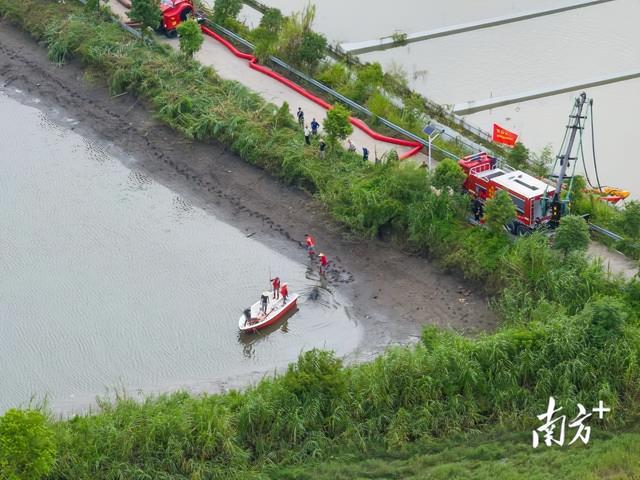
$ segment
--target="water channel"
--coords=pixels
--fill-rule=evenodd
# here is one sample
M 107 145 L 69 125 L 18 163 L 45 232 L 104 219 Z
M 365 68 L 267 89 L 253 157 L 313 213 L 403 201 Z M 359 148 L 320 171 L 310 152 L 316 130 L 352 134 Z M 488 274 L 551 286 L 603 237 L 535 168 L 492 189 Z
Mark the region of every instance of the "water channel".
M 397 68 L 405 72 L 412 87 L 441 104 L 452 104 L 507 95 L 584 80 L 640 67 L 640 30 L 636 27 L 640 14 L 640 3 L 636 0 L 615 0 L 608 3 L 488 29 L 412 44 L 404 47 L 361 55 L 362 61 L 378 61 L 387 69 Z M 368 0 L 324 0 L 315 3 L 317 8 L 315 28 L 325 34 L 331 43 L 352 42 L 378 38 L 398 32 L 410 33 L 571 3 L 554 0 L 451 0 L 447 2 L 428 0 L 404 0 L 400 2 L 376 2 L 374 6 Z M 636 115 L 640 108 L 640 79 L 588 89 L 587 94 L 594 99 L 594 125 L 598 167 L 602 183 L 631 190 L 635 198 L 640 198 L 640 164 L 635 158 Z M 568 116 L 577 91 L 467 115 L 467 120 L 489 132 L 494 121 L 519 133 L 522 141 L 536 153 L 550 143 L 555 154 L 561 145 Z M 308 0 L 263 0 L 267 4 L 281 9 L 286 13 L 303 9 Z M 587 171 L 594 182 L 590 134 L 587 130 L 585 141 Z M 245 7 L 243 14 L 249 24 L 257 20 L 256 13 Z
M 315 347 L 331 349 L 342 357 L 354 351 L 361 340 L 361 327 L 349 315 L 348 301 L 320 285 L 306 265 L 298 263 L 254 240 L 232 226 L 217 219 L 214 212 L 204 211 L 136 169 L 134 159 L 108 145 L 74 132 L 78 122 L 61 112 L 52 116 L 0 93 L 0 324 L 0 412 L 46 398 L 54 412 L 67 413 L 84 409 L 93 404 L 95 397 L 117 389 L 133 393 L 163 392 L 183 388 L 194 391 L 215 391 L 242 378 L 256 378 L 294 362 L 300 352 Z M 299 311 L 287 321 L 263 335 L 239 336 L 236 323 L 243 309 L 254 302 L 267 285 L 270 273 L 277 274 L 301 295 Z

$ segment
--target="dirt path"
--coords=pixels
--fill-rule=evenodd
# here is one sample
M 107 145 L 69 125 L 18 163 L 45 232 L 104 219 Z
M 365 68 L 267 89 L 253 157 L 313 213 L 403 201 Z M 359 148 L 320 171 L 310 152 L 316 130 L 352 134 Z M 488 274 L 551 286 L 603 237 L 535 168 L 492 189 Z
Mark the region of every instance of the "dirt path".
M 407 342 L 419 335 L 423 325 L 432 324 L 472 333 L 495 328 L 495 318 L 488 308 L 486 298 L 468 290 L 458 278 L 441 273 L 437 267 L 420 258 L 410 257 L 381 242 L 350 240 L 348 234 L 330 219 L 321 205 L 306 194 L 278 183 L 266 173 L 246 163 L 220 145 L 189 141 L 155 121 L 137 99 L 129 95 L 112 98 L 103 86 L 88 85 L 78 64 L 71 64 L 60 68 L 47 61 L 45 50 L 22 32 L 12 27 L 5 21 L 0 21 L 0 90 L 12 96 L 17 88 L 23 91 L 22 98 L 35 98 L 33 105 L 39 108 L 61 108 L 85 125 L 81 133 L 108 141 L 137 159 L 132 168 L 141 169 L 151 177 L 262 242 L 290 257 L 304 262 L 306 255 L 301 243 L 306 232 L 313 232 L 320 247 L 337 265 L 342 281 L 333 283 L 331 287 L 342 291 L 353 303 L 350 312 L 364 327 L 365 334 L 358 358 L 365 358 L 390 344 Z
M 267 101 L 280 107 L 285 101 L 289 104 L 292 117 L 296 112 L 300 106 L 305 114 L 305 123 L 309 125 L 314 117 L 322 125 L 326 117 L 326 110 L 321 106 L 297 93 L 283 84 L 255 70 L 249 68 L 247 60 L 238 58 L 232 54 L 221 44 L 210 37 L 205 36 L 202 47 L 196 55 L 196 59 L 201 63 L 212 67 L 224 79 L 237 81 L 263 97 Z M 370 161 L 374 161 L 376 152 L 379 157 L 393 148 L 400 154 L 407 152 L 410 148 L 387 143 L 375 140 L 355 127 L 350 137 L 360 153 L 363 147 L 367 147 L 370 153 L 369 157 Z M 116 14 L 124 21 L 128 20 L 126 8 L 116 0 L 110 0 L 108 4 L 112 10 Z M 177 39 L 168 39 L 158 34 L 157 39 L 166 43 L 177 49 L 180 45 Z M 421 163 L 426 162 L 427 156 L 421 153 L 411 157 L 415 161 Z
M 629 280 L 638 274 L 638 263 L 619 252 L 608 248 L 604 245 L 591 240 L 587 253 L 593 258 L 598 258 L 602 260 L 605 270 L 614 274 L 620 275 Z

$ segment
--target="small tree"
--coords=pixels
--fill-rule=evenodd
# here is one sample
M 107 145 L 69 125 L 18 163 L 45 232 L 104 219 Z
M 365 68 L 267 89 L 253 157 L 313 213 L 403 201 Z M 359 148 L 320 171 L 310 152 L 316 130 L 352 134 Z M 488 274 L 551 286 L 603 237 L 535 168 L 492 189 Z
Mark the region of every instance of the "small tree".
M 159 0 L 132 0 L 131 4 L 132 4 L 131 8 L 128 14 L 133 21 L 142 23 L 143 26 L 142 31 L 144 32 L 147 28 L 156 29 L 160 26 L 162 14 L 160 8 L 160 4 Z
M 569 215 L 562 218 L 556 231 L 554 245 L 555 248 L 562 251 L 566 256 L 569 252 L 577 250 L 586 250 L 590 241 L 589 228 L 586 222 L 579 216 Z
M 530 168 L 532 172 L 536 175 L 540 177 L 545 177 L 549 175 L 551 166 L 553 161 L 553 152 L 550 145 L 548 145 L 543 148 L 539 154 L 530 154 Z
M 494 233 L 501 233 L 504 229 L 504 225 L 511 223 L 516 218 L 516 212 L 514 204 L 508 194 L 504 190 L 500 190 L 495 193 L 493 197 L 487 200 L 484 207 L 484 216 L 487 227 Z
M 193 18 L 180 23 L 177 28 L 177 31 L 179 36 L 180 50 L 189 58 L 193 58 L 193 55 L 200 49 L 203 42 L 203 35 L 199 24 Z
M 512 166 L 516 168 L 522 168 L 528 164 L 530 155 L 529 151 L 521 142 L 517 142 L 514 147 L 510 151 L 508 157 L 508 163 Z
M 325 56 L 325 52 L 327 45 L 327 39 L 322 35 L 312 31 L 308 31 L 303 34 L 302 39 L 297 56 L 298 63 L 312 73 L 316 68 L 318 64 Z
M 4 480 L 38 480 L 49 473 L 54 463 L 56 450 L 53 433 L 47 425 L 44 415 L 38 411 L 32 410 L 23 411 L 15 409 L 10 409 L 0 419 L 0 477 Z
M 294 128 L 295 126 L 291 116 L 289 103 L 285 101 L 279 109 L 275 112 L 274 116 L 274 120 L 273 124 L 275 129 L 286 127 Z
M 620 227 L 625 234 L 632 238 L 640 238 L 640 202 L 635 200 L 627 203 L 623 211 L 620 221 Z
M 229 20 L 236 20 L 242 8 L 242 2 L 239 0 L 215 0 L 213 16 L 213 21 L 219 24 L 223 25 L 227 24 Z
M 454 192 L 459 191 L 466 178 L 466 175 L 458 163 L 450 159 L 445 159 L 438 164 L 434 170 L 432 183 L 437 188 L 442 189 L 448 187 L 450 187 Z
M 571 182 L 571 187 L 569 191 L 570 196 L 569 197 L 572 207 L 581 203 L 584 198 L 584 191 L 586 188 L 586 181 L 584 177 L 580 175 L 576 175 Z
M 352 133 L 353 128 L 349 120 L 350 115 L 348 110 L 339 103 L 327 112 L 327 116 L 324 123 L 324 127 L 330 144 L 335 145 L 338 140 L 344 140 L 348 135 Z
M 270 33 L 275 34 L 279 33 L 281 31 L 284 20 L 284 18 L 280 10 L 276 8 L 268 8 L 263 15 L 259 23 L 259 27 Z

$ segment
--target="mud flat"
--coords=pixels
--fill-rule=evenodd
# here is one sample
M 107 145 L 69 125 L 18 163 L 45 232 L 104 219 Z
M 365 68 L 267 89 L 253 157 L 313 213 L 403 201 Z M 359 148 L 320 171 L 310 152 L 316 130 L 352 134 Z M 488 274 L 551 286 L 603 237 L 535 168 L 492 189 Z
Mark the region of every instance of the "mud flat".
M 488 309 L 486 298 L 456 278 L 445 274 L 423 259 L 406 255 L 384 242 L 356 240 L 332 221 L 319 203 L 306 194 L 278 183 L 264 172 L 246 163 L 220 145 L 189 141 L 156 122 L 140 102 L 126 94 L 113 99 L 103 87 L 89 82 L 78 65 L 70 64 L 59 69 L 47 60 L 45 50 L 23 33 L 3 21 L 0 25 L 0 90 L 24 103 L 35 105 L 49 116 L 72 117 L 74 121 L 72 128 L 86 138 L 93 138 L 129 154 L 123 159 L 125 165 L 174 192 L 188 203 L 214 215 L 280 255 L 301 265 L 308 261 L 300 244 L 306 232 L 314 233 L 320 248 L 335 264 L 335 272 L 326 287 L 344 299 L 348 314 L 363 329 L 358 347 L 346 357 L 350 362 L 369 358 L 390 344 L 407 343 L 416 340 L 423 326 L 429 324 L 453 328 L 471 334 L 495 328 L 495 318 Z M 332 335 L 339 336 L 349 332 L 335 331 Z M 220 250 L 217 255 L 223 257 L 226 253 Z

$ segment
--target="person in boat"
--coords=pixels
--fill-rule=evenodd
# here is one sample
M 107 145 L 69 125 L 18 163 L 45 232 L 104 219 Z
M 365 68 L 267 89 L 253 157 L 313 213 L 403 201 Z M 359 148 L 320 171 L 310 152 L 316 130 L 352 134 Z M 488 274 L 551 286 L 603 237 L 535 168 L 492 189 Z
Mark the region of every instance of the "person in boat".
M 288 299 L 288 292 L 287 283 L 283 283 L 280 289 L 280 295 L 282 296 L 283 300 L 283 304 L 287 304 L 286 303 Z
M 261 310 L 266 316 L 267 312 L 267 309 L 269 301 L 270 292 L 263 292 L 263 293 L 261 297 Z
M 247 308 L 243 311 L 245 318 L 245 325 L 250 324 L 252 319 L 251 316 L 251 308 Z
M 276 276 L 275 278 L 271 279 L 271 281 L 273 289 L 273 298 L 278 300 L 279 296 L 280 286 L 280 281 L 279 277 Z
M 326 272 L 328 261 L 326 255 L 322 253 L 319 254 L 320 268 L 320 275 L 324 275 Z

